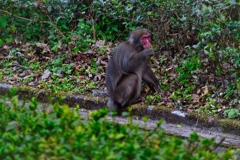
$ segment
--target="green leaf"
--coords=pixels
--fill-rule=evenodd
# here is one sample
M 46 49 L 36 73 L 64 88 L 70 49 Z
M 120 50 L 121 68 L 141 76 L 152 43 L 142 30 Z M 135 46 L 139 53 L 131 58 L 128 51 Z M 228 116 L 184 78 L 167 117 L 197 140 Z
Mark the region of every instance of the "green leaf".
M 234 118 L 237 114 L 239 111 L 236 109 L 230 109 L 230 111 L 228 113 L 228 118 Z
M 6 28 L 7 24 L 7 21 L 5 19 L 1 18 L 0 19 L 0 27 L 2 28 Z
M 4 44 L 4 42 L 1 38 L 0 41 L 0 46 Z
M 12 38 L 6 38 L 7 43 L 8 43 L 12 42 Z
M 226 20 L 225 16 L 222 14 L 220 14 L 220 20 L 223 22 L 227 21 Z
M 125 135 L 121 133 L 115 135 L 115 139 L 120 139 L 124 137 Z
M 31 38 L 31 34 L 27 34 L 25 35 L 27 39 L 30 39 Z
M 7 127 L 6 130 L 7 131 L 14 129 L 18 126 L 18 122 L 16 121 L 12 121 L 10 122 L 9 122 Z

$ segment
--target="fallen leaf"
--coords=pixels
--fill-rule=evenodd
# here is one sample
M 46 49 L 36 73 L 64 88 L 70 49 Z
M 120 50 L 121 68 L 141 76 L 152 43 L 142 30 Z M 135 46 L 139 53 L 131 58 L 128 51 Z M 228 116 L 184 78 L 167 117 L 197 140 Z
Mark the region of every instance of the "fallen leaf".
M 49 71 L 48 69 L 44 71 L 44 73 L 41 78 L 43 80 L 47 80 L 45 79 L 49 78 L 50 74 L 51 76 L 51 71 Z
M 105 45 L 105 41 L 104 40 L 100 40 L 96 42 L 94 46 L 95 50 L 97 48 L 99 48 Z
M 204 93 L 203 95 L 207 95 L 209 93 L 208 86 L 205 86 Z
M 201 89 L 197 89 L 197 94 L 200 94 L 201 93 Z
M 168 80 L 165 80 L 162 84 L 166 85 L 168 82 Z
M 15 74 L 14 77 L 16 80 L 18 78 L 18 74 Z

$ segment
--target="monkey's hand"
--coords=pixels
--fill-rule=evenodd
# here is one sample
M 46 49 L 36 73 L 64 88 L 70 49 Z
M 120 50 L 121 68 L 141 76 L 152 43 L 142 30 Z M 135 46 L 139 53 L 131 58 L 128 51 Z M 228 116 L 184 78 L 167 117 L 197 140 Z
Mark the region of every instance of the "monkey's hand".
M 144 102 L 145 102 L 145 98 L 142 96 L 138 97 L 138 98 L 135 103 Z
M 150 49 L 146 49 L 145 52 L 149 57 L 152 56 L 156 55 L 155 54 L 154 50 L 151 48 Z
M 161 91 L 160 87 L 156 87 L 158 88 L 154 88 L 157 93 L 161 93 Z

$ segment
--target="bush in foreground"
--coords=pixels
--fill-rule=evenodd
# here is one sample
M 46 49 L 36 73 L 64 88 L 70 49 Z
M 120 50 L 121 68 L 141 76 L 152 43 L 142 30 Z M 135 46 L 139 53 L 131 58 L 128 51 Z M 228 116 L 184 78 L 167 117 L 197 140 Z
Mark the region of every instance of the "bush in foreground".
M 120 125 L 114 122 L 107 121 L 106 117 L 108 113 L 107 109 L 102 109 L 98 111 L 92 111 L 87 119 L 82 117 L 79 114 L 77 109 L 70 110 L 68 106 L 55 104 L 51 106 L 39 106 L 34 98 L 28 103 L 21 103 L 16 96 L 10 99 L 0 100 L 0 159 L 89 159 L 176 159 L 189 159 L 193 160 L 206 159 L 216 160 L 223 159 L 234 159 L 234 151 L 230 150 L 220 153 L 214 153 L 215 144 L 213 139 L 204 139 L 200 137 L 195 133 L 192 133 L 189 139 L 185 140 L 175 137 L 168 136 L 160 127 L 161 123 L 158 124 L 158 127 L 151 131 L 142 130 L 132 123 L 125 125 Z M 10 103 L 6 103 L 6 100 L 10 100 Z

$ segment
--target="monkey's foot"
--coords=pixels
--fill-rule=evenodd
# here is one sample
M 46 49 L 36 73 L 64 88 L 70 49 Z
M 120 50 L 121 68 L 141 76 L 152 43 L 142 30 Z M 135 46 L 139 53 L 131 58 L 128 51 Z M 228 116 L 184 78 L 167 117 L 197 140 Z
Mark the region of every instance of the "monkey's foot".
M 135 103 L 144 102 L 145 102 L 145 98 L 142 96 L 140 96 L 136 101 Z

